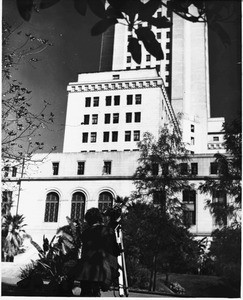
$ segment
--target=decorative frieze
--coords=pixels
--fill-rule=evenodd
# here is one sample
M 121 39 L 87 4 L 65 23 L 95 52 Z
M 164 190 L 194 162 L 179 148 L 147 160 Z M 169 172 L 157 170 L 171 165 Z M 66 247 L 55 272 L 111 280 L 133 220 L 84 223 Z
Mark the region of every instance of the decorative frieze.
M 162 79 L 157 79 L 159 80 L 150 80 L 136 81 L 132 81 L 120 82 L 122 81 L 103 83 L 95 83 L 97 84 L 91 83 L 86 84 L 74 83 L 68 85 L 67 90 L 67 91 L 71 93 L 84 92 L 100 91 L 117 90 L 135 89 L 154 88 L 161 87 L 162 85 Z

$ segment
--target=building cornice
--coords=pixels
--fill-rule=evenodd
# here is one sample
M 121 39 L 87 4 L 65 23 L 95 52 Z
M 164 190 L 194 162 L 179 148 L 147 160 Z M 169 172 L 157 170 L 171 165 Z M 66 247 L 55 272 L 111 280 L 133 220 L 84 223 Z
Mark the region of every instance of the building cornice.
M 81 83 L 78 82 L 74 83 L 70 83 L 67 88 L 68 93 L 75 93 L 88 92 L 99 91 L 120 90 L 140 89 L 151 88 L 156 88 L 161 87 L 163 83 L 161 78 L 147 78 L 143 79 L 141 78 L 132 80 L 129 79 L 113 81 L 109 80 L 102 82 L 95 82 L 97 83 L 92 82 L 88 83 L 89 82 Z

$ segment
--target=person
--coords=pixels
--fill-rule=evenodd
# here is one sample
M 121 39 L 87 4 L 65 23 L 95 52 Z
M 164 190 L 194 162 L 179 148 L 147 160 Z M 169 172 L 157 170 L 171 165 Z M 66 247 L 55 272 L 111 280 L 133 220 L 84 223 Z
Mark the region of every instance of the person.
M 100 297 L 100 290 L 108 290 L 114 278 L 118 273 L 117 257 L 119 254 L 119 247 L 116 241 L 115 233 L 113 229 L 103 224 L 102 216 L 98 208 L 90 208 L 85 215 L 85 219 L 88 225 L 88 228 L 84 230 L 81 236 L 82 246 L 82 250 L 80 262 L 78 269 L 78 275 L 76 279 L 80 281 L 81 293 L 82 297 Z

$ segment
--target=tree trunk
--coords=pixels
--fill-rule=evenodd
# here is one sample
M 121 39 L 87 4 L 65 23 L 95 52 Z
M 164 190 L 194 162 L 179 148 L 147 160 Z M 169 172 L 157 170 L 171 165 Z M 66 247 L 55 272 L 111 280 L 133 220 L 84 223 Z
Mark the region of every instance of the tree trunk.
M 153 269 L 152 267 L 150 274 L 150 278 L 149 287 L 149 291 L 153 290 L 152 289 L 153 279 Z
M 156 287 L 157 272 L 157 260 L 155 255 L 153 261 L 154 271 L 153 286 L 153 291 L 155 291 Z

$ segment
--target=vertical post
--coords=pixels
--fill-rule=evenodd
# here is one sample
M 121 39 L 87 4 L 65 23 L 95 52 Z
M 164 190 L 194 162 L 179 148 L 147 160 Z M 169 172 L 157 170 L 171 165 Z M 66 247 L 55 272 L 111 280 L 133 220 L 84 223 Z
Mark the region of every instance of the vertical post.
M 23 178 L 24 171 L 25 161 L 25 155 L 23 158 L 21 171 L 21 175 L 19 181 L 18 197 L 17 199 L 16 214 L 17 216 L 18 212 L 19 202 L 20 198 L 21 186 L 21 178 Z
M 16 214 L 16 215 L 18 214 L 19 202 L 20 198 L 21 186 L 21 179 L 23 178 L 25 165 L 25 158 L 28 154 L 30 145 L 32 142 L 31 143 L 31 138 L 28 139 L 29 141 L 26 153 L 23 157 L 21 172 L 21 175 L 19 181 L 18 197 L 17 199 Z

